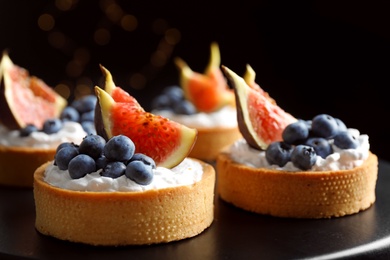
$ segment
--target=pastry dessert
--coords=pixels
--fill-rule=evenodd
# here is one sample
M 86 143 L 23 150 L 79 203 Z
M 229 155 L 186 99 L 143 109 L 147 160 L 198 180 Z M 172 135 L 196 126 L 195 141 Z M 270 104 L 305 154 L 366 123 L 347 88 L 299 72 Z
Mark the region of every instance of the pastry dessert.
M 256 213 L 279 217 L 302 218 L 325 218 L 340 217 L 357 213 L 367 209 L 375 202 L 375 192 L 378 170 L 378 157 L 370 151 L 368 136 L 360 133 L 357 129 L 347 128 L 342 121 L 327 114 L 317 115 L 310 120 L 297 119 L 277 106 L 275 101 L 266 94 L 254 82 L 254 74 L 249 70 L 249 76 L 242 78 L 228 68 L 223 67 L 235 90 L 238 104 L 238 120 L 243 138 L 218 155 L 216 167 L 218 175 L 217 192 L 221 199 L 239 208 Z
M 181 123 L 198 130 L 198 138 L 196 143 L 189 156 L 208 161 L 215 161 L 218 154 L 224 147 L 228 146 L 238 139 L 242 137 L 237 127 L 236 113 L 234 93 L 229 87 L 225 78 L 220 68 L 220 53 L 217 43 L 212 43 L 210 59 L 209 63 L 204 73 L 193 72 L 190 68 L 182 59 L 178 58 L 175 61 L 180 73 L 180 86 L 170 86 L 164 89 L 161 94 L 154 99 L 152 103 L 152 113 L 161 115 L 170 119 Z
M 63 122 L 60 118 L 64 109 L 67 105 L 67 101 L 58 94 L 50 87 L 45 84 L 42 80 L 29 74 L 27 70 L 14 64 L 9 57 L 7 52 L 4 51 L 0 65 L 0 181 L 0 185 L 23 187 L 27 187 L 31 188 L 33 183 L 33 174 L 37 167 L 48 161 L 53 160 L 56 149 L 59 143 L 66 141 L 80 142 L 86 133 L 79 123 L 71 122 Z
M 63 240 L 97 246 L 111 246 L 144 245 L 164 243 L 193 237 L 201 233 L 212 224 L 214 216 L 214 204 L 215 171 L 212 166 L 199 160 L 187 157 L 196 139 L 197 131 L 164 118 L 144 111 L 137 101 L 119 87 L 106 85 L 106 91 L 96 86 L 96 92 L 99 99 L 95 120 L 97 132 L 102 135 L 87 135 L 78 146 L 67 144 L 62 145 L 53 162 L 46 163 L 37 169 L 34 175 L 34 196 L 36 208 L 36 228 L 40 233 Z
M 142 186 L 137 191 L 74 191 L 49 185 L 44 179 L 46 169 L 54 166 L 49 162 L 39 168 L 35 174 L 34 195 L 36 206 L 36 229 L 43 234 L 55 237 L 59 239 L 94 245 L 114 246 L 131 245 L 140 245 L 162 243 L 193 237 L 204 231 L 213 222 L 213 197 L 215 178 L 215 172 L 211 165 L 198 161 L 188 159 L 188 165 L 195 165 L 202 173 L 201 179 L 191 184 L 161 188 L 157 187 L 142 191 Z M 183 175 L 188 174 L 184 165 L 166 174 L 178 174 Z M 168 170 L 161 169 L 161 174 Z M 100 182 L 97 178 L 95 182 Z

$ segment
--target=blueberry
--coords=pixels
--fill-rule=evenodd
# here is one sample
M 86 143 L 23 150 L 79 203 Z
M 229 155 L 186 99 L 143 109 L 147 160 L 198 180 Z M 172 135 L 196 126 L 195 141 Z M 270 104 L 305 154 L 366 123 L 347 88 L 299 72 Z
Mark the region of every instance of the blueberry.
M 68 106 L 61 112 L 60 117 L 60 119 L 63 121 L 68 121 L 79 122 L 80 116 L 79 112 L 73 107 L 69 106 Z
M 169 97 L 171 105 L 172 104 L 182 101 L 184 98 L 184 93 L 183 89 L 180 86 L 174 85 L 166 87 L 162 92 L 162 95 L 166 95 Z
M 80 113 L 80 110 L 84 110 L 82 109 L 83 105 L 82 107 L 82 101 L 80 99 L 76 99 L 69 105 L 74 108 Z
M 96 124 L 92 121 L 84 121 L 80 123 L 82 124 L 81 125 L 84 131 L 89 135 L 91 134 L 96 135 L 97 133 L 95 125 Z
M 75 146 L 71 145 L 67 146 L 65 146 L 57 151 L 54 158 L 55 162 L 55 166 L 56 164 L 58 166 L 60 170 L 67 170 L 69 165 L 69 162 L 75 157 L 79 154 L 78 150 Z
M 153 171 L 151 166 L 145 164 L 141 161 L 136 160 L 129 163 L 126 168 L 125 174 L 128 178 L 141 185 L 147 185 L 151 183 L 153 179 Z
M 78 145 L 77 145 L 72 142 L 64 142 L 60 144 L 59 144 L 56 149 L 56 153 L 61 149 L 65 147 L 74 147 L 78 149 Z
M 325 159 L 327 156 L 333 153 L 333 151 L 332 147 L 327 139 L 319 137 L 312 137 L 308 139 L 307 139 L 305 143 L 303 144 L 313 147 L 317 155 L 318 155 Z
M 85 112 L 81 114 L 80 118 L 80 122 L 91 121 L 89 122 L 94 122 L 95 112 L 95 110 L 90 110 L 92 111 Z
M 302 170 L 308 170 L 315 164 L 317 155 L 313 147 L 305 145 L 296 145 L 291 154 L 291 161 L 295 167 L 296 167 Z
M 163 110 L 167 109 L 172 110 L 171 105 L 170 98 L 166 95 L 159 95 L 152 100 L 151 104 L 151 108 L 154 109 L 159 110 Z
M 349 132 L 347 131 L 342 131 L 344 132 L 340 132 L 334 136 L 334 145 L 342 149 L 355 149 L 359 146 L 359 142 L 358 139 Z
M 301 121 L 305 123 L 309 130 L 311 130 L 312 124 L 312 120 L 306 120 L 298 119 Z
M 297 121 L 286 126 L 286 127 L 282 133 L 282 135 L 283 141 L 289 144 L 297 144 L 301 143 L 308 138 L 309 134 L 309 130 L 308 126 L 306 122 L 302 120 Z
M 187 115 L 191 115 L 196 113 L 196 109 L 195 107 L 190 101 L 186 100 L 183 100 L 178 102 L 173 105 L 173 109 L 174 113 L 179 114 Z
M 101 171 L 101 176 L 115 178 L 117 178 L 125 174 L 126 169 L 126 165 L 122 162 L 116 161 L 114 162 L 110 162 L 104 167 L 102 173 Z
M 338 131 L 338 124 L 334 117 L 331 116 L 326 114 L 319 114 L 312 119 L 312 131 L 315 136 L 322 137 L 328 139 L 335 135 Z
M 42 129 L 43 132 L 47 134 L 52 134 L 56 133 L 62 128 L 62 124 L 63 124 L 61 120 L 57 118 L 55 119 L 47 119 L 44 123 Z
M 109 139 L 104 147 L 104 154 L 108 160 L 113 161 L 119 161 L 126 162 L 134 155 L 135 151 L 135 145 L 132 140 L 128 137 L 124 135 L 118 135 Z
M 335 118 L 338 128 L 338 132 L 345 131 L 347 131 L 347 128 L 344 122 L 338 118 Z
M 94 159 L 96 159 L 100 157 L 103 152 L 104 147 L 106 143 L 105 139 L 99 135 L 89 134 L 83 139 L 79 146 L 79 153 L 88 155 Z
M 68 170 L 71 178 L 74 179 L 78 179 L 84 177 L 85 175 L 93 172 L 96 171 L 96 166 L 95 162 L 93 158 L 85 154 L 80 154 L 71 159 L 68 166 Z
M 184 93 L 181 87 L 176 85 L 175 85 L 164 88 L 161 94 L 156 97 L 152 100 L 151 107 L 152 109 L 163 110 L 173 110 L 175 106 L 185 100 Z M 186 107 L 185 110 L 189 110 L 189 107 Z
M 30 135 L 31 133 L 39 131 L 38 130 L 38 129 L 35 125 L 31 124 L 27 124 L 24 128 L 21 129 L 19 135 L 22 137 L 26 137 Z
M 292 146 L 284 142 L 272 142 L 267 148 L 265 152 L 266 158 L 269 164 L 273 165 L 277 165 L 281 167 L 283 167 L 290 159 L 292 150 Z
M 75 108 L 80 114 L 94 110 L 95 106 L 96 106 L 97 98 L 95 95 L 86 95 L 72 102 L 71 106 Z
M 106 157 L 102 154 L 99 158 L 95 159 L 96 166 L 97 170 L 100 169 L 102 169 L 107 165 L 108 161 Z
M 142 161 L 143 163 L 152 167 L 152 169 L 156 169 L 156 164 L 154 160 L 150 157 L 144 154 L 140 153 L 135 153 L 129 161 L 128 163 L 129 163 L 133 161 Z

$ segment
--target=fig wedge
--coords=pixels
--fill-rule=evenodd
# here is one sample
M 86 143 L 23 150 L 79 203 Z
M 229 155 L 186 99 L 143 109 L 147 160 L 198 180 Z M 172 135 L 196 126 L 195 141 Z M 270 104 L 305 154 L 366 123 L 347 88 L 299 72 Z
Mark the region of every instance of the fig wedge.
M 253 86 L 254 79 L 253 74 L 246 76 L 247 80 L 253 84 L 251 88 L 244 79 L 225 66 L 221 67 L 233 87 L 235 92 L 237 108 L 237 118 L 240 131 L 244 138 L 251 147 L 260 150 L 265 150 L 271 142 L 282 141 L 282 133 L 285 127 L 291 123 L 297 121 L 295 117 L 285 111 L 276 104 L 273 99 L 268 96 L 260 87 Z
M 223 74 L 220 68 L 220 53 L 218 44 L 214 42 L 211 45 L 211 51 L 209 63 L 204 73 L 194 72 L 182 58 L 175 58 L 175 63 L 179 71 L 180 86 L 183 88 L 186 99 L 192 102 L 198 111 L 208 113 L 215 111 L 226 105 L 230 105 L 235 106 L 234 90 L 230 89 L 226 79 Z
M 108 138 L 121 134 L 129 137 L 134 143 L 136 148 L 135 152 L 145 154 L 154 159 L 157 166 L 171 168 L 177 165 L 185 159 L 192 149 L 197 138 L 197 130 L 190 128 L 161 116 L 155 115 L 145 111 L 142 107 L 135 106 L 131 103 L 121 102 L 117 102 L 104 90 L 96 86 L 95 90 L 101 110 L 101 118 L 105 133 Z
M 7 51 L 3 51 L 0 67 L 0 116 L 2 124 L 9 129 L 19 129 L 23 128 L 28 124 L 32 124 L 41 129 L 45 120 L 52 118 L 58 118 L 60 114 L 67 104 L 67 101 L 52 88 L 46 84 L 43 80 L 30 74 L 26 69 L 14 64 L 10 58 Z

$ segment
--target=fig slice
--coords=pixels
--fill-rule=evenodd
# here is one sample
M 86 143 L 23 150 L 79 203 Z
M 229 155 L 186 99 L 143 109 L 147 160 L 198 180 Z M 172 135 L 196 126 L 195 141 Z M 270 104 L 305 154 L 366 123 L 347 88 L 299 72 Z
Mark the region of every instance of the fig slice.
M 222 66 L 222 70 L 226 75 L 228 80 L 233 87 L 235 93 L 237 110 L 237 120 L 240 131 L 247 143 L 252 147 L 259 150 L 265 150 L 271 142 L 282 141 L 282 133 L 285 127 L 291 123 L 298 121 L 295 117 L 281 109 L 272 98 L 254 82 L 255 76 L 254 72 L 249 65 L 244 77 L 246 78 L 250 85 L 241 77 L 225 66 Z
M 52 118 L 58 118 L 60 114 L 67 104 L 67 100 L 57 93 L 54 89 L 49 86 L 41 79 L 30 74 L 26 69 L 14 64 L 10 58 L 7 51 L 3 51 L 0 67 L 0 116 L 2 124 L 9 129 L 20 129 L 24 127 L 28 124 L 32 124 L 41 129 L 45 120 Z
M 179 70 L 180 87 L 181 86 L 187 99 L 192 102 L 198 111 L 208 113 L 215 111 L 226 105 L 235 105 L 234 91 L 230 89 L 226 79 L 223 74 L 220 68 L 220 53 L 218 44 L 214 42 L 211 45 L 210 59 L 204 73 L 194 72 L 185 61 L 177 57 L 174 62 Z
M 124 135 L 130 138 L 134 143 L 136 148 L 135 152 L 144 154 L 154 159 L 157 166 L 171 168 L 177 165 L 185 159 L 193 148 L 197 138 L 197 130 L 185 126 L 158 115 L 155 115 L 145 111 L 142 107 L 136 106 L 132 103 L 121 102 L 117 102 L 104 90 L 96 86 L 95 90 L 98 100 L 100 109 L 101 117 L 94 120 L 102 120 L 103 128 L 107 137 L 110 138 L 117 135 Z

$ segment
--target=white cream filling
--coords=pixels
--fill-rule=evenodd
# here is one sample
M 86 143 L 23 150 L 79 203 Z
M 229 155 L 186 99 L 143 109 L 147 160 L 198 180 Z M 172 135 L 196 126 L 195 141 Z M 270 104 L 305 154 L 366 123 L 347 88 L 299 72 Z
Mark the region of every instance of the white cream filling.
M 219 110 L 211 113 L 198 113 L 191 115 L 182 115 L 176 114 L 171 111 L 165 110 L 153 110 L 152 113 L 158 115 L 168 118 L 171 120 L 193 128 L 218 128 L 216 127 L 232 128 L 237 126 L 237 112 L 235 107 L 229 106 L 225 106 Z
M 318 155 L 315 165 L 309 171 L 324 171 L 345 170 L 360 166 L 369 155 L 369 148 L 370 148 L 368 135 L 361 135 L 357 129 L 347 129 L 359 139 L 359 147 L 355 149 L 341 149 L 332 144 L 334 153 L 324 159 Z M 260 151 L 250 147 L 244 139 L 240 139 L 230 146 L 230 155 L 233 161 L 250 167 L 259 168 L 265 168 L 289 171 L 303 171 L 294 166 L 292 162 L 288 162 L 285 166 L 281 167 L 275 165 L 271 165 L 267 162 L 264 151 Z
M 143 191 L 188 185 L 191 185 L 201 180 L 203 173 L 203 169 L 200 163 L 186 157 L 180 164 L 173 168 L 169 169 L 162 167 L 157 167 L 153 172 L 154 175 L 152 183 L 148 185 L 140 185 L 128 178 L 124 175 L 115 179 L 108 177 L 104 177 L 100 176 L 101 170 L 88 174 L 84 177 L 79 179 L 72 179 L 67 170 L 61 170 L 52 164 L 48 166 L 45 172 L 44 180 L 51 185 L 59 188 L 77 191 L 111 192 L 119 191 L 124 192 L 132 192 Z
M 43 132 L 34 132 L 30 135 L 26 137 L 21 137 L 18 130 L 9 130 L 0 124 L 0 145 L 7 146 L 27 147 L 40 148 L 44 148 L 48 149 L 55 148 L 60 144 L 64 142 L 72 142 L 76 144 L 79 144 L 87 134 L 78 122 L 64 122 L 62 129 L 56 133 L 52 134 L 47 134 Z

